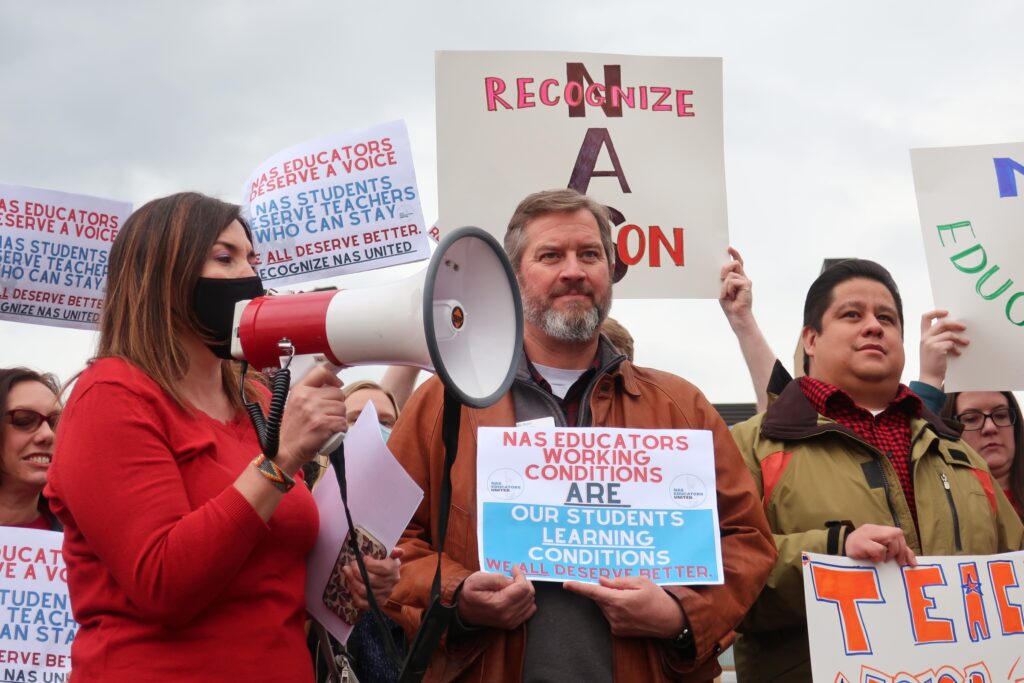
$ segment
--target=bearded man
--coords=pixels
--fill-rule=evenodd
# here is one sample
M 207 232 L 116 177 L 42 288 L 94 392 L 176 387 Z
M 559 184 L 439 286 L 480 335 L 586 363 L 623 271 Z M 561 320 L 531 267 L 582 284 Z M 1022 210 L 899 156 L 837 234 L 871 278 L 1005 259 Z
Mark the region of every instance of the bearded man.
M 442 563 L 442 602 L 457 605 L 457 616 L 431 666 L 426 680 L 448 681 L 529 682 L 580 680 L 602 683 L 617 681 L 711 681 L 720 670 L 716 658 L 761 588 L 777 554 L 752 481 L 722 419 L 694 385 L 667 373 L 634 366 L 598 332 L 611 307 L 615 251 L 606 208 L 571 189 L 530 194 L 517 207 L 506 232 L 505 247 L 517 275 L 525 313 L 524 356 L 511 390 L 493 406 L 480 410 L 462 408 L 458 456 L 452 470 L 451 504 Z M 601 580 L 601 584 L 530 582 L 515 569 L 512 577 L 480 571 L 476 529 L 476 465 L 477 429 L 482 426 L 508 426 L 541 420 L 560 427 L 605 427 L 702 429 L 713 433 L 724 585 L 660 587 L 639 576 Z M 427 495 L 399 543 L 404 550 L 402 578 L 389 603 L 390 611 L 412 634 L 427 607 L 437 559 L 434 539 L 444 450 L 441 440 L 443 386 L 435 377 L 424 384 L 410 400 L 389 441 L 389 446 Z

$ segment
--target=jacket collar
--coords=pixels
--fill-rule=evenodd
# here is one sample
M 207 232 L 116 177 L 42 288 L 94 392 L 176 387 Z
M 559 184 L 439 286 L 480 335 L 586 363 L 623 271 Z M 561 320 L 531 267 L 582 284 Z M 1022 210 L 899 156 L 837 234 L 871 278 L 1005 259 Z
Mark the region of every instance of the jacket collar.
M 598 370 L 595 380 L 604 375 L 608 375 L 614 378 L 620 377 L 625 391 L 633 396 L 640 396 L 639 385 L 635 376 L 632 363 L 601 334 L 599 338 L 596 366 Z M 516 374 L 516 381 L 529 383 L 533 381 L 529 366 L 530 361 L 524 348 Z
M 778 440 L 798 439 L 818 434 L 822 432 L 839 430 L 853 432 L 840 425 L 819 415 L 803 393 L 798 381 L 791 380 L 766 410 L 760 431 L 766 437 Z M 920 418 L 924 423 L 921 428 L 929 428 L 939 436 L 946 439 L 959 440 L 959 435 L 926 407 L 922 407 Z M 912 436 L 916 438 L 921 429 L 912 427 Z

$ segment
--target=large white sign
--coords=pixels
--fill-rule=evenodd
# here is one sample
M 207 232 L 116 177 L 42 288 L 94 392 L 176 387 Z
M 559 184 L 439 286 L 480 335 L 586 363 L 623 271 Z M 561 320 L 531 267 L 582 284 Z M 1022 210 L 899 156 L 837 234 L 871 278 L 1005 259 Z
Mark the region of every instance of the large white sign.
M 516 566 L 531 580 L 598 582 L 601 577 L 644 576 L 661 585 L 723 584 L 715 479 L 713 440 L 710 431 L 567 428 L 480 428 L 477 461 L 477 519 L 481 569 L 509 575 Z
M 817 683 L 984 683 L 1024 681 L 1024 551 L 991 556 L 919 557 L 917 567 L 902 567 L 893 561 L 877 564 L 842 557 L 805 553 L 802 560 L 813 678 Z
M 1018 352 L 1024 340 L 1024 143 L 910 150 L 931 283 L 936 306 L 950 311 L 951 316 L 966 324 L 970 344 L 960 357 L 950 357 L 945 386 L 947 391 L 1024 389 L 1024 360 Z
M 110 246 L 132 209 L 131 204 L 102 198 L 33 188 L 0 184 L 0 319 L 5 320 L 81 329 L 96 329 L 104 296 Z
M 422 216 L 408 136 L 404 122 L 396 121 L 298 145 L 278 153 L 260 165 L 244 185 L 242 204 L 251 226 L 255 248 L 262 260 L 257 270 L 264 283 L 272 287 L 384 267 L 429 258 L 428 231 Z
M 436 89 L 439 208 L 442 232 L 470 224 L 484 228 L 501 240 L 517 203 L 528 194 L 541 190 L 572 187 L 613 208 L 618 257 L 630 270 L 616 288 L 616 296 L 630 298 L 717 298 L 720 284 L 718 274 L 728 245 L 722 122 L 722 64 L 719 58 L 646 57 L 603 54 L 544 52 L 437 52 Z
M 55 532 L 8 527 L 3 527 L 0 533 L 0 683 L 12 683 L 33 681 L 58 683 L 69 679 L 71 667 L 70 649 L 78 627 L 72 616 L 67 587 L 67 572 L 61 552 L 63 534 Z

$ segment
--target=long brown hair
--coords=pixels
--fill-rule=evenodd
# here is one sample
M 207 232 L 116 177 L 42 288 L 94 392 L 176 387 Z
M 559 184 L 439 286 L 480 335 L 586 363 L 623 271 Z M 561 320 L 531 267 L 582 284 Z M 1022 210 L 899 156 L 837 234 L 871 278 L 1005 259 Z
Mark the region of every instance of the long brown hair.
M 145 372 L 180 405 L 186 405 L 178 385 L 189 369 L 189 356 L 181 340 L 190 334 L 203 334 L 203 330 L 192 309 L 192 297 L 206 259 L 221 232 L 234 221 L 242 222 L 239 206 L 197 193 L 185 192 L 150 201 L 132 213 L 117 235 L 110 253 L 106 296 L 100 322 L 100 334 L 97 357 L 118 357 L 129 361 Z M 225 392 L 234 406 L 240 408 L 239 382 L 232 362 L 222 363 L 222 379 Z
M 1013 393 L 1008 391 L 998 392 L 1006 399 L 1010 410 L 1014 417 L 1013 434 L 1014 432 L 1015 446 L 1009 476 L 1009 489 L 1017 505 L 1024 505 L 1024 421 L 1020 407 Z M 956 403 L 961 392 L 954 392 L 947 395 L 946 401 L 941 412 L 942 417 L 957 419 Z

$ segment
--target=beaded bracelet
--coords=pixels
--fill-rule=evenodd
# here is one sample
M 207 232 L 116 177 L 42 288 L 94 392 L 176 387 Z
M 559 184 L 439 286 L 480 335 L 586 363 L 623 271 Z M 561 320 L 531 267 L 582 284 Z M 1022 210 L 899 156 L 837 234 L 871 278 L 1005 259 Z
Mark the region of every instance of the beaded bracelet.
M 279 490 L 286 493 L 292 489 L 295 484 L 294 479 L 285 473 L 278 465 L 261 453 L 254 459 L 252 463 L 261 474 L 265 477 Z

